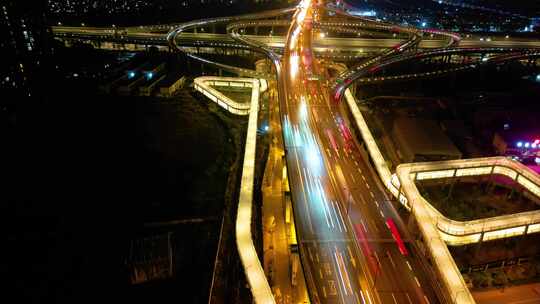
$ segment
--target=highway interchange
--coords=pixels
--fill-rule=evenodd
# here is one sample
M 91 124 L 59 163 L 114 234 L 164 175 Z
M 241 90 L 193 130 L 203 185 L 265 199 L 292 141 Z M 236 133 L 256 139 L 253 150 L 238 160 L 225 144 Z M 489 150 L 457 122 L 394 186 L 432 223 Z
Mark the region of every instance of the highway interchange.
M 166 43 L 181 51 L 181 42 L 187 39 L 215 41 L 217 35 L 221 35 L 232 43 L 243 43 L 259 49 L 273 61 L 277 74 L 283 142 L 286 152 L 286 161 L 294 206 L 294 211 L 303 267 L 306 275 L 311 302 L 318 303 L 438 303 L 441 298 L 437 279 L 427 270 L 421 257 L 413 249 L 404 254 L 396 244 L 394 235 L 390 232 L 388 221 L 392 220 L 404 231 L 402 222 L 371 165 L 364 147 L 351 133 L 346 103 L 339 102 L 346 88 L 355 80 L 371 73 L 374 66 L 382 66 L 405 60 L 408 56 L 393 56 L 411 47 L 438 48 L 431 53 L 464 52 L 457 49 L 446 49 L 459 41 L 459 48 L 511 47 L 526 48 L 540 47 L 540 43 L 533 41 L 494 40 L 490 41 L 464 40 L 450 33 L 450 39 L 422 40 L 417 32 L 411 32 L 410 39 L 368 39 L 322 38 L 318 35 L 320 27 L 325 21 L 325 7 L 314 0 L 304 0 L 294 9 L 278 10 L 249 15 L 199 20 L 176 26 L 151 28 L 139 27 L 126 29 L 126 37 L 147 42 Z M 328 66 L 321 62 L 315 52 L 315 48 L 329 48 L 333 46 L 348 48 L 372 47 L 390 49 L 340 74 L 341 83 L 328 84 Z M 260 37 L 239 34 L 238 28 L 251 26 L 247 21 L 265 18 L 270 18 L 294 12 L 287 37 Z M 99 37 L 109 40 L 114 33 L 109 29 L 57 27 L 54 33 L 58 36 Z M 207 33 L 185 33 L 188 29 L 213 23 L 230 23 L 228 35 Z M 507 57 L 523 55 L 506 50 Z M 155 30 L 171 30 L 166 37 Z M 405 31 L 410 30 L 393 26 L 392 30 Z M 437 35 L 446 35 L 444 32 L 432 31 Z M 406 231 L 402 237 L 409 242 Z M 336 27 L 341 24 L 325 24 Z M 281 55 L 274 49 L 279 47 Z

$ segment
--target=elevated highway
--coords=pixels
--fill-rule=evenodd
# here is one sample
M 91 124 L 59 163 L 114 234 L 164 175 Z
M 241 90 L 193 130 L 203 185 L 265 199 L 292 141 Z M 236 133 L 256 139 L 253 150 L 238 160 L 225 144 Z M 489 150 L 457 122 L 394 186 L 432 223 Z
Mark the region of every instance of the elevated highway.
M 494 39 L 487 41 L 460 39 L 457 35 L 440 31 L 398 27 L 361 18 L 340 22 L 323 20 L 320 5 L 304 0 L 297 7 L 241 16 L 205 19 L 179 24 L 124 28 L 78 28 L 56 27 L 52 30 L 57 38 L 167 46 L 174 51 L 185 52 L 189 57 L 247 77 L 260 78 L 277 78 L 284 143 L 303 267 L 306 273 L 311 300 L 316 303 L 474 303 L 445 245 L 455 245 L 540 231 L 540 218 L 529 214 L 479 223 L 458 223 L 443 218 L 416 194 L 412 177 L 443 177 L 499 170 L 499 174 L 510 175 L 536 195 L 539 191 L 539 179 L 510 164 L 479 163 L 478 159 L 465 162 L 475 167 L 464 167 L 458 163 L 402 165 L 396 174 L 390 172 L 348 87 L 354 81 L 387 81 L 374 76 L 378 70 L 411 60 L 470 52 L 489 52 L 500 54 L 487 59 L 485 65 L 538 56 L 539 41 L 516 41 L 512 39 Z M 252 176 L 254 163 L 254 129 L 256 125 L 257 102 L 253 98 L 250 107 L 235 103 L 214 92 L 209 97 L 223 107 L 238 114 L 250 114 L 245 158 L 246 174 L 242 181 L 239 211 L 236 229 L 239 254 L 256 303 L 276 303 L 254 247 L 250 229 L 251 223 Z M 412 212 L 419 223 L 420 231 L 439 279 L 434 279 L 422 256 L 415 251 L 406 255 L 395 243 L 389 220 L 395 221 L 402 232 L 404 227 L 383 186 Z M 264 53 L 274 65 L 276 74 L 267 74 L 207 60 L 188 51 L 194 45 L 235 47 Z M 327 85 L 326 65 L 320 59 L 330 48 L 342 52 L 363 52 L 368 49 L 379 53 L 342 73 L 334 87 Z M 258 26 L 287 26 L 288 20 L 268 20 L 293 14 L 287 36 L 244 35 L 241 29 Z M 316 35 L 321 30 L 364 35 L 371 31 L 398 33 L 400 38 L 341 38 Z M 218 24 L 227 26 L 227 34 L 188 32 L 196 28 L 210 27 Z M 348 129 L 354 124 L 360 130 L 368 155 Z M 197 90 L 211 92 L 208 83 L 218 79 L 205 79 L 197 84 Z M 243 78 L 242 83 L 258 86 L 258 82 Z M 476 68 L 479 64 L 469 64 L 458 68 Z M 431 77 L 437 74 L 424 74 L 409 77 Z M 407 233 L 404 242 L 413 245 Z M 348 112 L 352 113 L 354 121 L 348 121 Z M 337 103 L 344 95 L 347 103 Z

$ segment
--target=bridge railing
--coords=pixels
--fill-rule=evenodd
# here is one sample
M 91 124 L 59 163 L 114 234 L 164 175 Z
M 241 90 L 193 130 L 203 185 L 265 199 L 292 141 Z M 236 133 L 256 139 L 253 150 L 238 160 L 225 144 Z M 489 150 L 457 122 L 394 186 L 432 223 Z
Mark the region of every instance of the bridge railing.
M 265 80 L 245 78 L 213 77 L 200 77 L 195 79 L 196 89 L 200 91 L 215 102 L 228 102 L 227 106 L 229 111 L 234 110 L 230 113 L 234 113 L 240 104 L 228 98 L 224 99 L 221 93 L 209 87 L 210 82 L 215 85 L 237 87 L 242 83 L 244 87 L 252 87 L 251 101 L 247 106 L 249 116 L 242 171 L 241 183 L 235 230 L 237 247 L 241 262 L 254 299 L 256 303 L 270 304 L 275 303 L 274 297 L 260 260 L 257 254 L 253 240 L 251 228 L 252 224 L 253 192 L 255 173 L 256 145 L 259 101 L 260 92 L 267 89 L 267 85 Z M 247 109 L 243 105 L 241 109 Z

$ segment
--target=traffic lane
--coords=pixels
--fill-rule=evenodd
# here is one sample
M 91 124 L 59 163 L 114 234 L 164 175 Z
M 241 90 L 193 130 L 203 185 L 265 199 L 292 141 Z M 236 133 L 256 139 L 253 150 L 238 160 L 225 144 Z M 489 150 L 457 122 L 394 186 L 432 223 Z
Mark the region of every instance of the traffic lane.
M 382 259 L 378 258 L 382 255 L 388 257 L 388 262 L 385 267 L 381 267 L 383 275 L 391 277 L 397 277 L 393 271 L 394 268 L 398 267 L 402 270 L 407 270 L 407 260 L 400 252 L 385 222 L 389 213 L 388 209 L 392 206 L 387 206 L 388 202 L 380 199 L 375 186 L 369 186 L 370 184 L 366 177 L 365 183 L 358 186 L 357 191 L 353 191 L 352 196 L 354 198 L 353 202 L 360 201 L 361 204 L 351 203 L 350 214 L 352 222 L 361 222 L 369 238 L 370 236 L 374 239 L 368 243 L 375 253 L 378 262 Z M 418 304 L 422 302 L 424 296 L 423 292 L 418 292 L 421 286 L 429 286 L 426 280 L 421 275 L 417 276 L 413 271 L 400 272 L 402 280 L 393 284 L 393 286 L 403 286 L 403 282 L 407 285 L 407 289 L 413 291 L 417 295 L 413 298 Z M 361 173 L 344 165 L 342 166 L 351 173 L 344 176 L 351 176 L 346 178 L 347 182 L 351 182 L 350 179 L 354 179 L 354 173 Z M 425 289 L 429 299 L 433 299 L 431 302 L 437 301 L 431 292 L 429 287 Z M 419 284 L 419 280 L 425 281 L 425 284 Z M 389 258 L 394 256 L 394 259 Z
M 371 218 L 380 216 L 382 221 L 370 221 L 373 225 L 374 230 L 376 231 L 375 238 L 383 238 L 387 240 L 393 240 L 389 231 L 388 231 L 384 221 L 386 217 L 381 209 L 381 204 L 377 203 L 374 192 L 377 189 L 372 190 L 370 184 L 362 174 L 365 185 L 360 198 L 363 202 L 371 200 L 363 197 L 369 192 L 373 203 L 377 206 L 378 214 L 371 212 L 373 208 L 368 208 L 368 210 L 363 210 L 358 217 L 359 222 L 362 220 L 362 214 L 367 214 L 371 213 Z M 344 185 L 348 184 L 340 168 L 346 168 L 351 171 L 349 173 L 354 182 L 356 172 L 352 168 L 358 167 L 359 163 L 354 156 L 354 147 L 343 147 L 345 142 L 340 140 L 340 145 L 343 151 L 340 156 L 336 150 L 336 162 L 341 163 L 341 166 L 333 166 L 334 174 L 330 171 L 330 175 L 337 175 L 339 178 L 339 184 Z M 339 123 L 335 115 L 331 113 L 332 118 L 323 118 L 325 114 L 323 107 L 316 116 L 319 116 L 319 122 L 324 121 L 327 125 L 319 123 L 318 128 L 325 128 L 328 135 L 321 143 L 330 146 L 334 149 L 336 145 L 330 130 L 335 128 L 336 124 L 341 135 L 340 138 L 344 140 L 343 128 L 339 128 Z M 373 252 L 378 262 L 378 264 L 382 266 L 377 253 L 384 252 L 384 256 L 389 258 L 390 264 L 393 268 L 400 267 L 405 270 L 405 263 L 401 263 L 397 264 L 391 257 L 396 253 L 400 254 L 399 250 L 393 244 L 389 250 L 383 251 L 377 248 L 378 242 L 375 242 L 375 251 Z M 384 283 L 385 286 L 390 288 L 397 287 L 396 291 L 406 295 L 408 301 L 410 297 L 407 292 L 399 288 L 404 285 L 395 280 L 395 274 L 386 273 L 389 281 L 394 282 Z M 417 291 L 419 286 L 417 279 L 413 276 L 406 280 L 411 290 Z M 419 304 L 422 300 L 424 294 L 420 292 L 420 296 L 416 291 L 417 295 L 412 298 L 420 297 L 419 299 L 415 299 Z M 344 196 L 347 196 L 349 191 L 347 187 L 343 187 Z M 354 166 L 349 163 L 352 161 L 356 162 Z M 403 262 L 398 255 L 397 260 Z M 389 267 L 381 267 L 384 269 L 390 269 Z M 388 270 L 383 270 L 383 275 Z M 331 121 L 333 118 L 335 126 Z M 327 151 L 330 149 L 324 149 Z
M 293 192 L 297 205 L 304 205 L 301 202 L 305 203 L 304 213 L 298 216 L 305 219 L 311 218 L 314 223 L 313 210 L 310 206 L 313 201 L 316 201 L 316 197 L 309 198 L 311 192 L 316 187 L 313 181 L 314 177 L 304 168 L 309 167 L 305 162 L 305 158 L 298 155 L 298 152 L 305 154 L 307 151 L 299 147 L 290 147 L 296 145 L 292 139 L 292 132 L 285 132 L 286 142 L 291 150 L 288 154 L 288 164 L 295 163 L 297 164 L 291 175 L 292 182 L 296 185 L 301 185 L 303 194 Z M 344 231 L 343 220 L 335 201 L 332 201 L 330 207 L 322 204 L 322 208 L 317 208 L 319 216 L 317 218 L 317 225 L 311 224 L 309 229 L 313 229 L 313 235 L 318 239 L 342 239 L 346 237 L 342 232 Z M 340 286 L 337 290 L 336 296 L 346 302 L 352 299 L 346 299 L 354 296 L 350 291 L 353 286 L 355 290 L 359 289 L 359 285 L 354 277 L 348 273 L 348 271 L 341 260 L 341 251 L 337 250 L 334 256 L 334 262 L 325 261 L 326 265 L 332 265 L 333 269 L 339 266 L 340 271 L 330 272 L 333 276 L 329 283 L 320 286 L 326 286 L 324 290 L 322 287 L 314 286 L 320 299 L 322 292 L 323 298 L 327 288 L 331 291 L 333 282 L 341 282 Z M 297 114 L 298 108 L 301 104 L 295 98 L 291 98 L 286 105 L 286 109 L 295 109 L 284 111 L 286 121 L 284 131 L 288 128 L 294 129 L 294 125 L 299 124 L 303 124 L 301 115 Z M 336 225 L 331 228 L 337 228 L 341 230 L 335 230 L 335 234 L 331 233 L 328 219 Z M 328 183 L 323 181 L 325 185 L 323 193 L 332 193 L 332 189 L 328 187 Z M 317 179 L 325 179 L 325 175 L 319 175 Z M 314 279 L 316 271 L 311 270 L 311 274 Z M 327 228 L 324 228 L 324 222 L 323 217 L 326 221 Z M 305 128 L 309 131 L 309 124 Z M 334 218 L 329 214 L 333 212 Z M 323 169 L 318 173 L 324 173 Z M 331 296 L 327 300 L 332 301 Z M 315 268 L 315 264 L 310 267 Z M 290 119 L 290 123 L 286 122 Z M 314 226 L 318 228 L 311 228 Z
M 348 166 L 344 165 L 341 167 L 350 171 L 350 178 L 353 184 L 357 182 L 358 178 L 353 177 L 357 173 L 362 174 L 362 182 L 359 183 L 359 192 L 352 197 L 358 197 L 361 203 L 360 206 L 371 203 L 371 209 L 377 208 L 378 214 L 369 210 L 360 210 L 364 214 L 371 214 L 370 218 L 367 222 L 367 229 L 373 229 L 376 234 L 382 232 L 387 234 L 382 238 L 386 238 L 389 232 L 383 219 L 387 217 L 399 218 L 384 193 L 382 193 L 373 178 L 371 173 L 361 156 L 353 151 L 350 154 L 342 153 L 344 155 L 339 161 L 354 161 L 356 166 Z M 436 298 L 434 293 L 424 272 L 420 271 L 417 275 L 412 277 L 409 281 L 412 290 L 418 290 L 417 285 L 428 286 L 425 289 L 431 302 L 436 302 Z M 397 255 L 397 260 L 403 269 L 407 269 L 402 265 L 407 265 L 405 260 L 400 257 L 398 248 L 394 246 L 393 250 Z M 418 264 L 415 258 L 411 257 L 412 264 Z M 356 198 L 353 202 L 353 206 L 358 209 Z M 417 284 L 418 280 L 423 283 Z M 380 221 L 375 220 L 380 217 Z M 349 178 L 349 174 L 345 174 Z M 347 183 L 351 182 L 349 179 Z
M 335 264 L 327 258 L 328 255 L 320 251 L 319 246 L 314 246 L 315 255 L 308 248 L 307 260 L 305 251 L 302 251 L 303 261 L 305 266 L 312 297 L 322 303 L 335 303 L 340 302 L 346 298 L 341 289 L 335 289 L 335 283 L 339 282 L 339 278 L 338 273 L 335 269 Z M 316 210 L 310 209 L 310 202 L 304 194 L 306 190 L 302 190 L 302 194 L 297 192 L 292 186 L 295 217 L 297 223 L 299 222 L 298 228 L 299 241 L 301 248 L 310 244 L 309 240 L 312 239 L 318 241 L 322 239 L 339 239 L 342 235 L 334 235 L 327 229 L 322 216 L 313 216 L 316 214 L 310 214 Z M 302 181 L 300 181 L 301 176 L 300 165 L 296 169 L 290 170 L 291 185 L 301 185 Z M 299 156 L 290 156 L 287 162 L 292 163 L 298 161 Z M 316 275 L 322 273 L 319 269 L 325 269 L 326 275 L 323 277 Z M 296 148 L 287 154 L 292 155 L 296 155 Z M 315 224 L 309 223 L 315 220 Z M 322 207 L 317 210 L 322 211 Z

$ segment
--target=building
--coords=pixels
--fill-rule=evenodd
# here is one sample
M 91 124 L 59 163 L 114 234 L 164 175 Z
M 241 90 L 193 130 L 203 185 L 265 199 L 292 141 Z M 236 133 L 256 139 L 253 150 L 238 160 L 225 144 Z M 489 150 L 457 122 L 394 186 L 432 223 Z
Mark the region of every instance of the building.
M 185 83 L 186 79 L 186 77 L 175 74 L 169 74 L 160 84 L 159 92 L 158 95 L 165 97 L 171 97 L 178 89 L 182 88 Z
M 396 146 L 396 151 L 402 162 L 407 163 L 411 162 L 432 161 L 458 159 L 462 158 L 462 154 L 444 133 L 436 122 L 432 120 L 399 116 L 394 122 L 392 132 L 393 140 Z
M 45 20 L 46 1 L 27 1 L 7 0 L 0 4 L 0 44 L 4 58 L 0 65 L 0 87 L 4 93 L 1 103 L 3 107 L 22 102 L 38 95 L 46 85 L 43 80 L 51 76 L 52 71 L 51 58 L 53 54 L 52 42 L 53 44 L 52 34 Z

